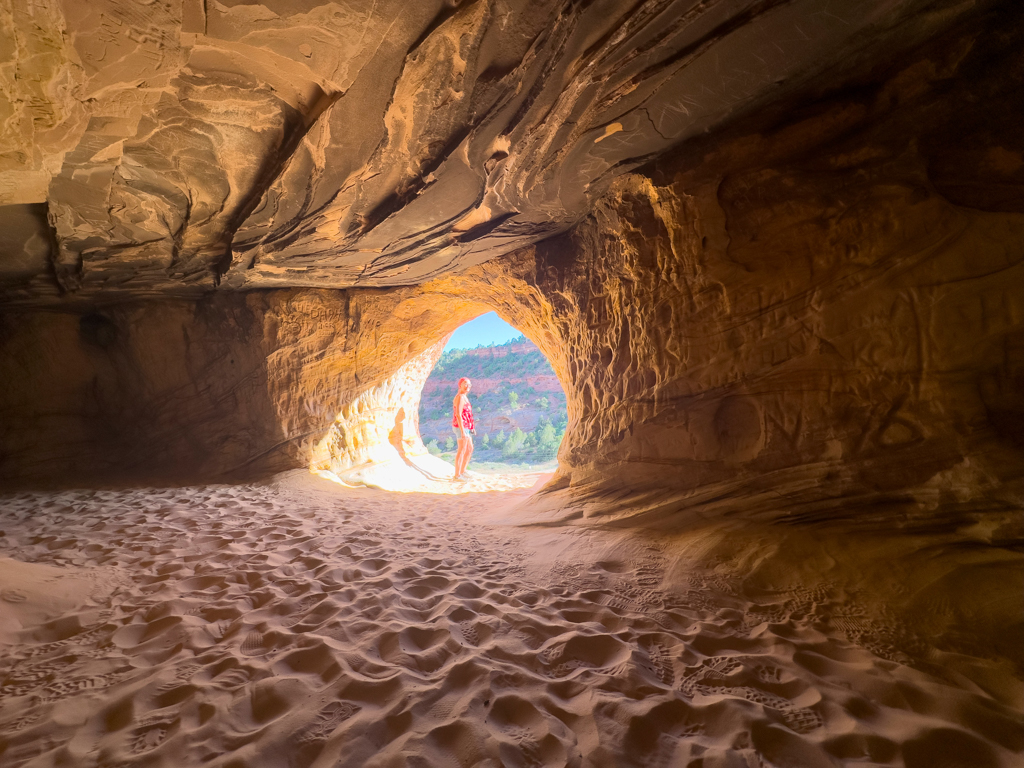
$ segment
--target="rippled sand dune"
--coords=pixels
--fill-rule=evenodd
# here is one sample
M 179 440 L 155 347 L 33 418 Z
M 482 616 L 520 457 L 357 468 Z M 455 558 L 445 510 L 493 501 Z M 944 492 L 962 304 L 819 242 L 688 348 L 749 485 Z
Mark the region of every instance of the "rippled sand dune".
M 0 670 L 0 762 L 4 766 L 268 766 L 670 766 L 746 768 L 887 765 L 911 768 L 1021 766 L 1024 747 L 1023 688 L 1011 662 L 999 656 L 900 645 L 914 628 L 879 620 L 876 609 L 832 581 L 808 579 L 771 591 L 714 562 L 711 539 L 685 541 L 632 532 L 508 525 L 527 490 L 442 496 L 347 488 L 298 474 L 269 485 L 20 494 L 0 499 L 0 587 L 3 649 Z

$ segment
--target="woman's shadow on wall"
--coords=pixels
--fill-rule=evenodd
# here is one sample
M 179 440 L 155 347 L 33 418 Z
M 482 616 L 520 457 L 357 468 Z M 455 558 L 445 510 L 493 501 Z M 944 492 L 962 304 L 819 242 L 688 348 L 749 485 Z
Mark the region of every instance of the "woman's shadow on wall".
M 405 464 L 419 472 L 426 478 L 435 481 L 451 479 L 439 476 L 416 464 L 408 454 L 405 439 L 405 428 L 406 414 L 405 407 L 400 407 L 396 414 L 394 427 L 390 432 L 388 438 L 389 442 L 394 448 Z

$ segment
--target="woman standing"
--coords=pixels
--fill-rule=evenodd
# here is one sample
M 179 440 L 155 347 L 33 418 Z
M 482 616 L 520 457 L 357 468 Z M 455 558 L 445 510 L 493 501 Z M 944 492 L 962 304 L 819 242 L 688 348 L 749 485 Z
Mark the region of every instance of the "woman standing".
M 466 480 L 463 476 L 474 449 L 472 438 L 475 433 L 475 426 L 468 394 L 471 388 L 471 381 L 464 377 L 458 380 L 458 392 L 453 401 L 453 415 L 452 428 L 457 438 L 458 446 L 455 461 L 455 474 L 453 480 Z

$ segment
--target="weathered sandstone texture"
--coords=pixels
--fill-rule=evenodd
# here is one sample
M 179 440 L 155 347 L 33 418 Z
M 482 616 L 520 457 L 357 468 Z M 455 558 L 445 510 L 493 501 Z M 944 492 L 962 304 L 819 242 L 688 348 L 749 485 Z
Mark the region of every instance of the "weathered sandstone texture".
M 401 292 L 275 291 L 212 296 L 198 301 L 133 302 L 86 313 L 14 312 L 0 314 L 0 380 L 0 475 L 5 483 L 115 483 L 251 477 L 335 457 L 334 469 L 367 460 L 377 442 L 368 436 L 387 436 L 394 428 L 398 408 L 407 409 L 409 450 L 421 449 L 415 436 L 419 388 L 440 352 L 439 340 L 472 314 L 449 318 L 423 300 L 403 305 Z M 416 329 L 439 326 L 441 333 L 427 338 Z
M 418 412 L 423 385 L 440 356 L 448 336 L 438 342 L 403 365 L 382 383 L 364 392 L 341 410 L 327 434 L 315 447 L 310 458 L 310 468 L 329 470 L 339 473 L 366 463 L 400 460 L 413 461 L 427 454 L 419 432 Z
M 1024 451 L 1024 142 L 1019 129 L 1024 89 L 1024 27 L 1020 12 L 994 6 L 890 67 L 859 74 L 840 89 L 777 102 L 646 162 L 617 166 L 568 231 L 468 268 L 446 255 L 443 268 L 414 248 L 406 255 L 410 285 L 387 288 L 298 288 L 303 283 L 352 284 L 343 263 L 294 229 L 309 262 L 292 261 L 264 234 L 241 283 L 225 273 L 220 289 L 195 298 L 138 296 L 168 286 L 148 279 L 131 256 L 101 298 L 87 289 L 93 257 L 51 263 L 56 280 L 83 286 L 57 302 L 23 281 L 25 302 L 10 302 L 0 315 L 0 469 L 5 485 L 177 481 L 254 476 L 293 466 L 352 466 L 370 459 L 405 407 L 402 440 L 415 451 L 415 389 L 441 339 L 466 320 L 493 307 L 547 353 L 567 393 L 570 419 L 558 476 L 547 493 L 568 516 L 628 514 L 655 525 L 667 512 L 690 509 L 706 515 L 875 516 L 1019 505 Z M 28 201 L 18 211 L 27 249 L 17 268 L 24 277 L 46 248 Z M 368 280 L 395 265 L 376 251 L 358 258 Z M 121 252 L 97 234 L 96 253 L 115 261 Z M 463 22 L 476 5 L 461 7 L 436 28 Z M 319 213 L 303 221 L 317 228 L 331 205 L 316 203 Z M 278 290 L 233 290 L 276 282 L 294 286 Z M 398 215 L 432 199 L 425 190 Z M 921 31 L 939 23 L 930 16 L 919 20 Z M 70 242 L 58 233 L 59 254 Z M 93 178 L 83 169 L 69 180 Z
M 833 83 L 885 62 L 940 31 L 1013 5 L 992 0 L 953 4 L 944 0 L 760 0 L 756 2 L 463 0 L 268 0 L 258 3 L 187 0 L 17 0 L 0 4 L 0 230 L 11 231 L 10 258 L 0 260 L 0 295 L 23 302 L 59 296 L 146 296 L 158 292 L 194 294 L 212 288 L 376 286 L 410 284 L 469 266 L 570 228 L 617 177 L 682 142 L 823 81 Z

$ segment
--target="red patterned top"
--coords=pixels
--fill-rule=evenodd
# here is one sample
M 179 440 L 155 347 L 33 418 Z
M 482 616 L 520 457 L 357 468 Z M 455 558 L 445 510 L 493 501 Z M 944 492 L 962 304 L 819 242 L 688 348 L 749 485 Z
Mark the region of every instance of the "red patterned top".
M 462 425 L 465 429 L 470 430 L 475 428 L 475 424 L 470 403 L 465 398 L 462 410 Z M 452 426 L 457 428 L 460 427 L 458 413 L 453 414 Z

